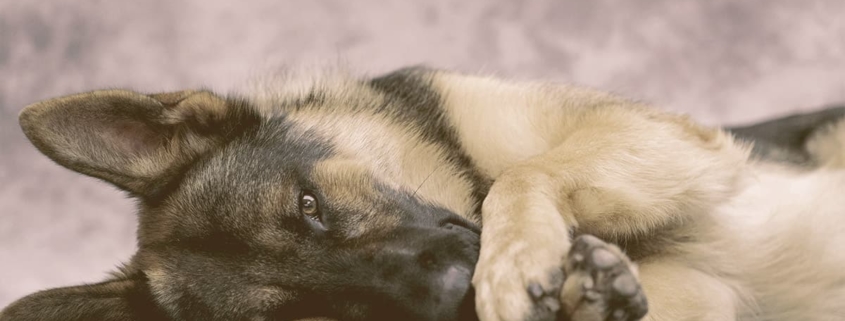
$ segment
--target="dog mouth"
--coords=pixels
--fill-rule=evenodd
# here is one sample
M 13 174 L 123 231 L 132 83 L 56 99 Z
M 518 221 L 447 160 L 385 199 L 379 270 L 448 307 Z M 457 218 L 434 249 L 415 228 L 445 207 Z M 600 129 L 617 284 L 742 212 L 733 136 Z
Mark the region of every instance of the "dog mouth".
M 475 291 L 473 287 L 470 287 L 467 292 L 458 309 L 456 321 L 479 321 L 475 305 Z
M 469 264 L 456 265 L 448 267 L 441 277 L 442 290 L 441 297 L 444 301 L 441 305 L 448 306 L 455 306 L 455 311 L 449 316 L 445 316 L 436 320 L 477 321 L 478 317 L 475 308 L 475 290 L 472 284 L 472 279 L 480 248 L 480 240 L 481 228 L 477 225 L 467 220 L 460 217 L 455 217 L 444 221 L 441 225 L 443 227 L 461 234 L 468 247 L 464 253 Z
M 441 298 L 446 302 L 442 302 L 443 305 L 451 305 L 456 306 L 456 311 L 450 316 L 443 318 L 437 320 L 474 321 L 478 320 L 475 308 L 475 291 L 471 282 L 480 249 L 480 243 L 481 227 L 478 225 L 458 215 L 450 215 L 449 217 L 441 221 L 439 225 L 443 228 L 459 234 L 467 247 L 464 251 L 465 259 L 468 264 L 451 266 L 441 275 L 442 289 Z

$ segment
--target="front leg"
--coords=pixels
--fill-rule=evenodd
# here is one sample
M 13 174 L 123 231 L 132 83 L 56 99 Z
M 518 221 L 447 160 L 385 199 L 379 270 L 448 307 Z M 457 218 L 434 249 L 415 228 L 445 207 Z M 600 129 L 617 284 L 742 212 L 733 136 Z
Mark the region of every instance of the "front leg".
M 507 320 L 551 320 L 559 309 L 559 291 L 564 281 L 562 265 L 570 246 L 569 227 L 558 211 L 557 200 L 544 194 L 543 187 L 549 184 L 545 176 L 531 177 L 527 175 L 521 180 L 494 183 L 482 207 L 484 225 L 481 236 L 481 250 L 473 281 L 476 291 L 476 305 L 480 319 L 484 321 Z M 519 213 L 519 217 L 506 213 Z
M 710 208 L 727 199 L 736 189 L 748 156 L 747 150 L 734 144 L 730 136 L 719 130 L 700 127 L 682 118 L 636 107 L 607 106 L 585 113 L 575 129 L 554 149 L 508 168 L 495 181 L 482 207 L 483 225 L 480 257 L 473 280 L 477 293 L 476 303 L 480 318 L 485 321 L 508 320 L 553 320 L 558 313 L 578 316 L 578 320 L 605 319 L 612 311 L 600 311 L 590 314 L 561 311 L 560 290 L 566 278 L 563 267 L 572 245 L 572 232 L 592 234 L 605 238 L 620 238 L 646 235 L 655 228 L 683 223 L 692 216 L 706 214 Z M 632 313 L 619 320 L 637 320 L 640 316 Z

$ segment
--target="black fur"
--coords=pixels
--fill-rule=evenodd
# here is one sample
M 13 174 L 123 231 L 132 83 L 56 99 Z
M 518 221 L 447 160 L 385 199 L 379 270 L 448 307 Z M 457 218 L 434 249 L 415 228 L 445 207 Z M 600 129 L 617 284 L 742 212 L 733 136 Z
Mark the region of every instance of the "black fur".
M 464 176 L 472 182 L 473 189 L 472 194 L 476 204 L 477 221 L 480 221 L 480 211 L 481 203 L 486 196 L 492 183 L 492 178 L 487 177 L 480 172 L 466 153 L 464 152 L 455 129 L 448 123 L 442 107 L 442 100 L 439 93 L 431 88 L 431 80 L 426 77 L 426 73 L 431 71 L 421 67 L 414 67 L 399 70 L 374 79 L 369 82 L 370 86 L 391 98 L 384 106 L 380 106 L 380 110 L 394 117 L 399 122 L 412 124 L 422 132 L 424 137 L 432 142 L 447 146 L 446 150 L 450 152 L 449 159 L 460 168 Z
M 833 107 L 814 112 L 793 115 L 752 125 L 731 127 L 726 128 L 737 137 L 743 140 L 754 142 L 754 147 L 752 151 L 756 156 L 765 159 L 802 165 L 814 165 L 810 156 L 804 147 L 807 140 L 815 130 L 837 121 L 845 117 L 845 107 Z
M 445 317 L 444 313 L 461 313 L 472 315 L 471 301 L 463 302 L 467 289 L 457 290 L 456 297 L 444 301 L 463 304 L 439 309 L 439 276 L 450 266 L 460 266 L 471 272 L 478 249 L 479 228 L 444 209 L 420 202 L 407 192 L 393 190 L 378 182 L 371 186 L 360 186 L 360 195 L 379 195 L 379 199 L 367 201 L 368 209 L 345 208 L 343 204 L 334 204 L 332 196 L 323 194 L 319 183 L 311 179 L 314 164 L 333 155 L 333 147 L 320 139 L 316 133 L 291 131 L 284 116 L 265 120 L 259 126 L 245 132 L 216 150 L 201 157 L 187 170 L 181 182 L 164 201 L 142 207 L 139 237 L 140 250 L 135 262 L 141 271 L 161 262 L 169 262 L 173 276 L 189 271 L 182 279 L 194 279 L 179 286 L 186 289 L 178 298 L 176 320 L 209 320 L 236 319 L 250 315 L 262 315 L 282 320 L 310 316 L 323 316 L 351 320 L 393 318 L 431 320 Z M 203 302 L 228 302 L 226 296 L 242 291 L 241 299 L 256 301 L 247 294 L 255 285 L 273 285 L 295 294 L 293 299 L 277 301 L 262 310 L 245 309 L 242 316 L 226 305 L 214 306 Z M 314 228 L 312 222 L 297 212 L 296 199 L 302 189 L 315 191 L 323 207 L 325 231 Z M 374 229 L 350 239 L 351 230 L 367 223 L 354 220 L 362 210 L 396 217 L 400 223 L 388 229 Z M 275 240 L 256 239 L 270 228 L 277 235 Z M 427 269 L 419 262 L 424 256 L 433 266 Z M 391 248 L 410 254 L 397 255 L 385 250 Z M 468 287 L 468 273 L 463 283 Z
M 176 125 L 163 121 L 161 115 L 182 102 L 165 93 L 157 104 L 154 95 L 128 94 L 98 96 L 44 104 L 22 117 L 26 133 L 40 149 L 61 164 L 82 173 L 98 177 L 129 191 L 139 202 L 138 252 L 117 277 L 104 283 L 44 291 L 26 297 L 0 312 L 0 321 L 39 320 L 177 321 L 198 320 L 291 320 L 307 317 L 330 317 L 342 320 L 475 320 L 470 281 L 479 250 L 479 227 L 442 207 L 424 202 L 406 189 L 398 190 L 367 172 L 351 168 L 336 177 L 321 177 L 317 165 L 338 155 L 339 148 L 312 129 L 297 128 L 283 113 L 308 108 L 330 108 L 331 95 L 318 88 L 299 100 L 279 102 L 280 116 L 261 115 L 246 99 L 226 98 L 224 114 L 219 108 L 185 109 L 186 118 Z M 429 71 L 413 67 L 361 82 L 386 98 L 381 105 L 368 106 L 394 121 L 420 131 L 426 141 L 445 147 L 450 161 L 473 186 L 474 220 L 480 223 L 480 206 L 492 182 L 471 161 L 445 115 L 440 94 L 432 88 Z M 845 107 L 833 111 L 784 119 L 755 126 L 731 129 L 738 137 L 757 141 L 763 150 L 768 144 L 800 155 L 810 128 L 821 126 L 831 117 L 845 115 Z M 119 125 L 127 121 L 142 135 L 135 137 L 146 151 L 165 151 L 169 145 L 188 148 L 159 158 L 172 167 L 129 178 L 117 171 L 127 169 L 142 155 L 100 145 L 109 140 L 87 128 L 122 129 Z M 314 195 L 320 207 L 320 220 L 301 214 L 298 199 L 306 191 Z M 83 153 L 57 153 L 65 138 L 72 139 Z M 98 152 L 109 155 L 119 166 L 99 163 Z M 180 139 L 191 137 L 214 144 L 192 145 Z M 88 115 L 109 115 L 106 120 Z M 51 126 L 63 122 L 72 126 Z

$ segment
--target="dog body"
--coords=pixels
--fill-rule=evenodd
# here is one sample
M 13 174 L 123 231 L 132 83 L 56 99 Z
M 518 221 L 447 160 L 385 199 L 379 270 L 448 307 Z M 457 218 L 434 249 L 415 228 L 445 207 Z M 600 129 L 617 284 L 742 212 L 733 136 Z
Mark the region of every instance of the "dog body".
M 264 81 L 239 94 L 223 97 L 202 90 L 148 95 L 123 90 L 100 91 L 54 99 L 28 106 L 21 114 L 22 129 L 40 150 L 63 166 L 108 181 L 139 199 L 139 251 L 118 275 L 104 283 L 44 291 L 25 297 L 0 313 L 0 320 L 290 320 L 300 318 L 446 320 L 498 320 L 835 320 L 845 317 L 845 231 L 845 203 L 837 197 L 845 188 L 845 122 L 827 118 L 802 125 L 789 139 L 774 140 L 780 155 L 800 156 L 803 165 L 776 164 L 753 156 L 751 146 L 720 129 L 703 127 L 687 119 L 601 92 L 561 85 L 516 83 L 414 67 L 364 81 L 332 72 L 316 78 Z M 736 135 L 765 141 L 766 135 L 742 129 Z

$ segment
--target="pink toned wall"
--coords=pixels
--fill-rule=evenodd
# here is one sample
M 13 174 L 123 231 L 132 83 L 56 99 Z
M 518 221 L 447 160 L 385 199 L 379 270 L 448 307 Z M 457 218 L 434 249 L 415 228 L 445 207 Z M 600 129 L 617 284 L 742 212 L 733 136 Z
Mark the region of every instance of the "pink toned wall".
M 499 0 L 371 1 L 357 0 L 281 1 L 169 0 L 125 1 L 0 0 L 0 308 L 21 295 L 48 287 L 96 281 L 133 252 L 135 222 L 131 202 L 114 189 L 92 179 L 73 174 L 51 163 L 26 142 L 16 123 L 17 112 L 28 103 L 53 96 L 106 87 L 131 87 L 145 92 L 203 86 L 226 91 L 268 66 L 301 62 L 341 62 L 361 72 L 377 73 L 412 63 L 497 74 L 510 77 L 576 82 L 622 93 L 674 110 L 688 113 L 709 124 L 737 123 L 798 110 L 808 110 L 845 100 L 845 0 L 719 0 L 705 1 L 653 0 L 509 1 Z

